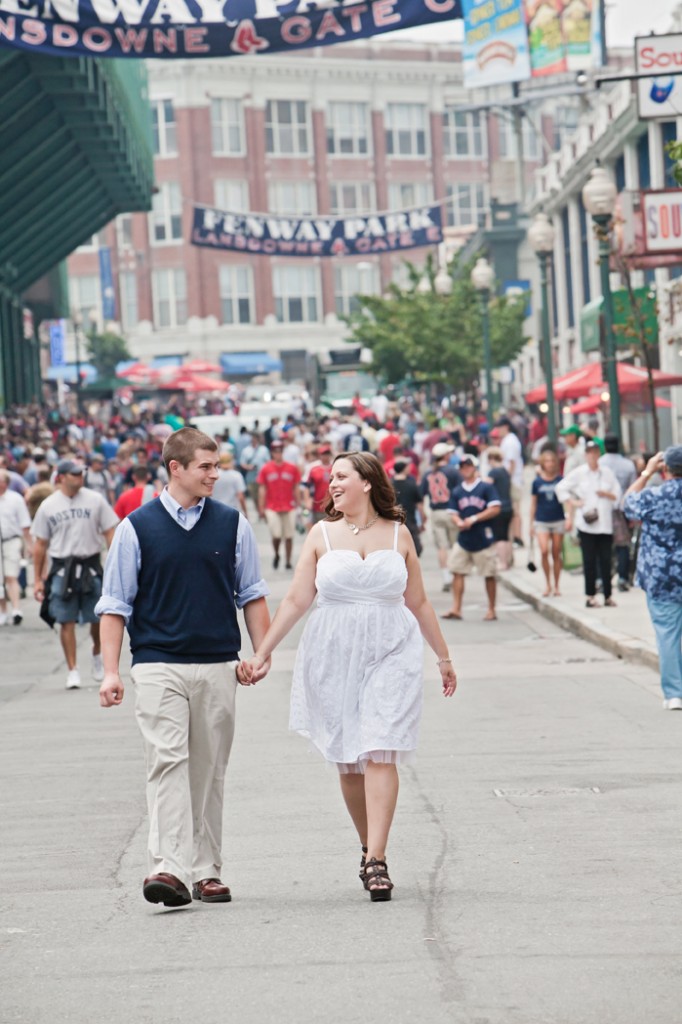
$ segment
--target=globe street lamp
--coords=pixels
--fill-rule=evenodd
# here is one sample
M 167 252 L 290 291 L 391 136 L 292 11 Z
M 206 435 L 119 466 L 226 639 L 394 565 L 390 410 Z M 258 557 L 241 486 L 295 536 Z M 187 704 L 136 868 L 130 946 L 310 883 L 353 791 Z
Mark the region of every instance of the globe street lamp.
M 488 417 L 491 424 L 493 420 L 493 413 L 494 397 L 492 375 L 492 362 L 489 317 L 489 309 L 490 295 L 495 279 L 494 271 L 485 257 L 480 257 L 471 273 L 471 281 L 473 286 L 478 293 L 482 323 L 484 364 L 486 380 L 486 389 L 488 408 Z
M 556 443 L 557 437 L 555 403 L 553 387 L 553 373 L 550 331 L 548 288 L 548 264 L 552 256 L 555 238 L 555 229 L 546 214 L 539 212 L 534 219 L 528 232 L 528 240 L 536 254 L 540 265 L 542 304 L 542 346 L 548 410 L 548 436 L 551 443 Z
M 610 396 L 610 430 L 621 442 L 620 400 L 617 371 L 616 348 L 613 324 L 613 303 L 609 277 L 610 233 L 617 195 L 617 188 L 603 167 L 597 165 L 593 170 L 589 179 L 582 191 L 582 199 L 584 207 L 591 215 L 596 226 L 596 234 L 599 246 L 599 255 L 603 298 L 605 343 L 604 352 L 606 373 Z

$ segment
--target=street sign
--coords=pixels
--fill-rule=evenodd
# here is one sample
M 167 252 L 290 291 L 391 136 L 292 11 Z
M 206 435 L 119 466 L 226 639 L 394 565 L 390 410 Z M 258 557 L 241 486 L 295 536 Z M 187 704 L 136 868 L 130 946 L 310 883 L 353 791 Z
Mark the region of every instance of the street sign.
M 682 253 L 682 189 L 668 190 L 642 191 L 642 203 L 645 245 L 645 250 L 649 254 Z
M 635 38 L 636 69 L 638 74 L 652 71 L 652 77 L 637 80 L 639 118 L 644 119 L 673 119 L 682 115 L 682 75 L 674 76 L 670 72 L 682 72 L 682 33 L 660 36 L 652 35 Z

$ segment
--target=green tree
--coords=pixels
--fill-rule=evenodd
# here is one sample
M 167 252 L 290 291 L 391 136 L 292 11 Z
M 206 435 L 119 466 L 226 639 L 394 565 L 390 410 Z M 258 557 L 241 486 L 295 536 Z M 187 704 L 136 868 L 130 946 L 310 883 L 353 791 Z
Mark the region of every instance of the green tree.
M 88 336 L 88 358 L 97 371 L 99 380 L 108 380 L 114 377 L 118 363 L 132 358 L 124 338 L 112 332 L 105 332 L 101 334 L 93 333 Z
M 473 262 L 464 263 L 456 255 L 448 268 L 453 284 L 449 295 L 439 295 L 435 288 L 435 266 L 432 257 L 428 259 L 424 273 L 431 286 L 429 291 L 418 288 L 423 274 L 413 265 L 407 262 L 408 281 L 404 289 L 393 283 L 385 296 L 359 296 L 360 308 L 346 319 L 350 329 L 348 341 L 369 348 L 373 355 L 372 371 L 391 384 L 410 376 L 417 380 L 438 377 L 455 389 L 470 390 L 483 365 L 483 347 L 480 301 L 470 279 Z M 527 340 L 523 333 L 525 298 L 490 296 L 490 331 L 493 366 L 507 365 L 519 352 Z

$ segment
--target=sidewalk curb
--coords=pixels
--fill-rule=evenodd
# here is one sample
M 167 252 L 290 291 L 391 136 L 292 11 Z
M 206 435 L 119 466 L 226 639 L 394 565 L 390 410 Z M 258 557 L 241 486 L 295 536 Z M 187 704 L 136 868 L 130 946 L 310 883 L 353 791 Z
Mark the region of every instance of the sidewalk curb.
M 659 672 L 659 663 L 657 651 L 644 642 L 608 628 L 559 604 L 556 599 L 549 601 L 504 575 L 499 575 L 498 580 L 506 589 L 530 605 L 541 615 L 559 626 L 600 647 L 619 658 L 636 662 Z

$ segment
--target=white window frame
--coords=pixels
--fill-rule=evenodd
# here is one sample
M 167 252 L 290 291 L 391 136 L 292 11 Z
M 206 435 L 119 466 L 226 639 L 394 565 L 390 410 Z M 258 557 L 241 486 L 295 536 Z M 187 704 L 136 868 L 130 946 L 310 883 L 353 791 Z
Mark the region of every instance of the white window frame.
M 377 263 L 368 261 L 350 262 L 344 260 L 338 262 L 334 267 L 334 289 L 335 311 L 338 317 L 347 316 L 359 309 L 360 305 L 357 299 L 357 295 L 372 295 L 380 293 L 380 271 Z
M 97 252 L 106 245 L 105 229 L 101 229 L 77 247 L 76 252 Z
M 240 99 L 228 97 L 211 97 L 210 106 L 212 154 L 216 156 L 242 156 L 246 154 L 245 135 L 245 125 L 243 104 Z
M 312 156 L 312 129 L 309 103 L 304 100 L 286 100 L 274 99 L 266 101 L 265 123 L 266 133 L 266 154 L 278 156 Z M 282 119 L 287 104 L 290 108 L 291 120 Z M 285 143 L 290 134 L 290 144 Z
M 134 270 L 119 270 L 119 315 L 123 330 L 131 330 L 137 325 L 139 318 L 137 276 Z
M 387 103 L 385 115 L 386 151 L 388 158 L 401 159 L 427 159 L 430 155 L 429 113 L 427 105 L 422 103 Z
M 153 320 L 156 330 L 182 326 L 186 324 L 188 318 L 187 287 L 186 272 L 181 268 L 157 268 L 152 271 L 152 286 Z M 167 295 L 161 295 L 160 287 L 165 278 L 167 286 Z M 162 316 L 162 306 L 166 302 L 168 307 L 168 317 Z
M 370 181 L 353 181 L 337 180 L 330 182 L 330 210 L 332 215 L 341 217 L 356 214 L 364 214 L 372 212 L 376 209 L 374 182 Z M 345 201 L 352 196 L 344 195 L 345 189 L 354 193 L 350 202 Z
M 158 158 L 174 157 L 178 155 L 177 138 L 177 125 L 175 115 L 175 108 L 171 97 L 153 99 L 151 103 L 153 128 L 154 156 Z M 169 112 L 168 105 L 170 106 L 170 117 L 166 116 Z
M 390 211 L 400 211 L 430 205 L 433 201 L 433 184 L 429 181 L 413 181 L 409 182 L 389 182 L 388 192 L 389 206 Z
M 445 211 L 445 221 L 447 227 L 479 227 L 480 214 L 485 214 L 489 208 L 488 189 L 484 183 L 477 182 L 461 183 L 446 186 L 446 196 L 448 200 Z M 469 208 L 470 214 L 466 213 Z
M 219 288 L 221 312 L 221 324 L 234 325 L 250 324 L 254 322 L 254 287 L 252 267 L 247 264 L 221 264 L 219 268 Z M 226 303 L 230 303 L 232 307 L 232 316 L 226 316 Z M 244 308 L 243 303 L 247 303 L 247 315 L 245 319 L 242 315 Z M 236 310 L 237 316 L 233 316 Z
M 268 207 L 269 211 L 280 216 L 315 216 L 317 212 L 317 199 L 315 182 L 308 179 L 281 179 L 268 182 Z
M 158 247 L 181 244 L 183 240 L 182 219 L 182 197 L 180 184 L 176 182 L 164 182 L 159 186 L 159 190 L 153 197 L 153 208 L 149 215 L 149 234 L 150 246 Z M 157 239 L 157 227 L 163 229 L 164 237 Z
M 119 214 L 115 221 L 116 235 L 116 244 L 118 252 L 134 250 L 133 233 L 133 217 L 132 213 Z
M 326 121 L 326 141 L 328 154 L 340 157 L 358 157 L 363 158 L 372 155 L 372 143 L 371 116 L 368 104 L 364 102 L 344 101 L 331 101 L 328 105 Z
M 538 162 L 542 159 L 543 143 L 528 119 L 524 117 L 522 121 L 522 134 L 523 156 L 524 162 Z M 500 159 L 510 160 L 515 159 L 516 146 L 514 136 L 514 128 L 509 115 L 498 117 Z
M 273 291 L 275 302 L 275 315 L 279 323 L 320 323 L 322 308 L 319 267 L 304 264 L 302 260 L 299 264 L 284 264 L 273 268 Z M 300 302 L 301 316 L 292 315 L 292 303 Z M 301 275 L 302 288 L 293 280 L 296 274 Z
M 480 112 L 462 112 L 449 108 L 443 114 L 443 134 L 444 154 L 446 158 L 458 160 L 475 159 L 487 159 L 486 119 L 484 114 Z
M 80 329 L 86 334 L 97 327 L 101 320 L 102 301 L 101 296 L 101 283 L 99 274 L 69 275 L 69 291 L 70 309 L 80 315 Z M 93 318 L 90 313 L 95 310 L 97 315 Z
M 234 213 L 242 213 L 249 212 L 250 206 L 248 182 L 243 179 L 221 178 L 214 178 L 214 204 L 217 210 Z

